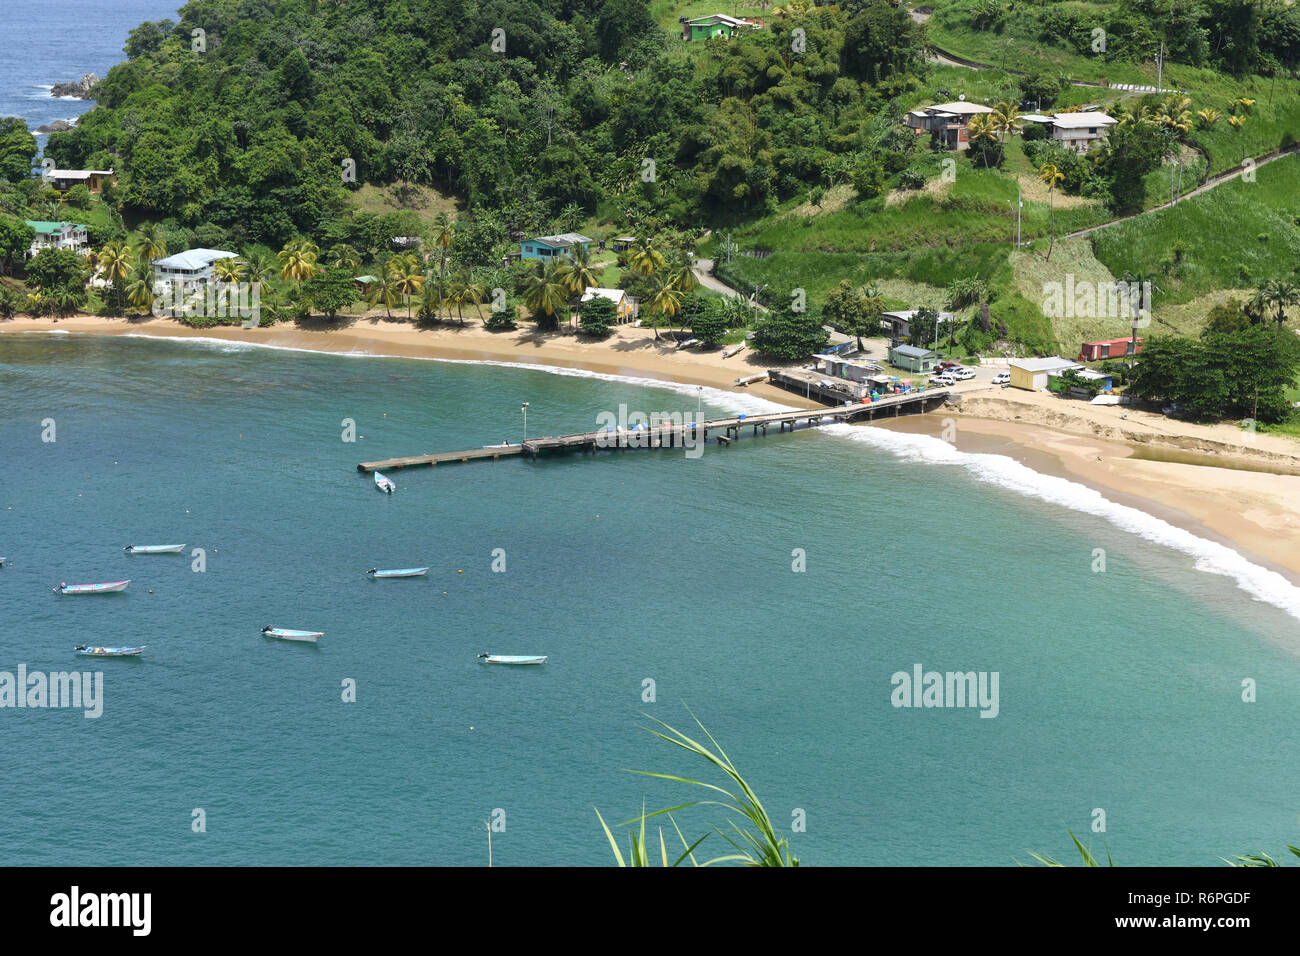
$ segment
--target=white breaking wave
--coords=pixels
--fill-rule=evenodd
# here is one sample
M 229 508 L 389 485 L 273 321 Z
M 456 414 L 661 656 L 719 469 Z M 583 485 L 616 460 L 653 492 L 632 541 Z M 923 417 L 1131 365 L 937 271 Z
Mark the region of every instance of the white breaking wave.
M 1122 529 L 1154 543 L 1191 556 L 1198 571 L 1230 577 L 1250 597 L 1280 609 L 1300 620 L 1300 589 L 1278 573 L 1251 562 L 1232 548 L 1196 535 L 1141 510 L 1114 502 L 1090 487 L 1065 478 L 1042 474 L 1004 455 L 962 452 L 948 442 L 932 436 L 837 424 L 823 427 L 824 432 L 886 450 L 903 460 L 930 465 L 952 465 L 962 468 L 978 480 L 1062 507 L 1099 517 Z

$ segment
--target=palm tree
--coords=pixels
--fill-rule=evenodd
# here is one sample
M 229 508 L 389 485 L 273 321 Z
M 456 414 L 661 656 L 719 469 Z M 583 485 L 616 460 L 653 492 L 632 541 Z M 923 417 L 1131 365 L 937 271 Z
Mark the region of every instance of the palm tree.
M 245 267 L 248 280 L 252 284 L 260 286 L 274 271 L 274 267 L 267 255 L 262 252 L 254 251 L 250 252 L 246 251 L 242 258 Z
M 277 257 L 280 268 L 280 277 L 286 281 L 293 280 L 299 284 L 317 271 L 318 248 L 308 240 L 296 239 L 286 243 Z
M 345 269 L 355 273 L 360 269 L 361 261 L 360 255 L 356 249 L 350 245 L 340 243 L 331 247 L 327 254 L 327 260 L 332 268 Z
M 1196 114 L 1201 126 L 1206 129 L 1213 127 L 1217 122 L 1221 115 L 1211 107 L 1206 109 L 1198 110 Z
M 445 277 L 447 254 L 448 250 L 454 239 L 454 230 L 453 225 L 445 211 L 437 213 L 432 228 L 432 237 L 434 244 L 439 247 L 441 259 L 440 268 L 440 276 Z
M 391 269 L 386 262 L 378 271 L 378 275 L 369 287 L 367 297 L 368 304 L 372 309 L 382 302 L 388 318 L 392 319 L 391 308 L 398 302 L 398 293 L 395 280 Z
M 1237 115 L 1232 115 L 1228 117 L 1228 122 L 1233 128 L 1240 139 L 1240 134 L 1246 122 L 1245 118 Z M 1244 163 L 1245 149 L 1243 144 L 1242 151 L 1242 159 Z
M 635 273 L 642 276 L 650 277 L 665 266 L 666 260 L 663 253 L 653 246 L 654 239 L 638 239 L 628 250 L 627 255 L 629 265 Z
M 158 225 L 152 222 L 146 222 L 137 229 L 139 238 L 137 248 L 140 258 L 147 264 L 151 264 L 154 260 L 167 256 L 168 248 Z
M 588 247 L 584 245 L 575 245 L 568 262 L 569 268 L 566 279 L 571 298 L 570 303 L 579 301 L 587 288 L 597 286 L 598 282 L 597 276 L 590 264 L 591 255 Z
M 213 267 L 216 277 L 225 282 L 234 283 L 242 282 L 246 275 L 246 264 L 238 257 L 228 257 L 214 261 Z
M 1049 242 L 1049 250 L 1047 256 L 1049 262 L 1054 242 L 1054 190 L 1057 184 L 1064 181 L 1064 176 L 1055 165 L 1050 163 L 1042 166 L 1039 172 L 1039 180 L 1048 184 L 1049 194 L 1049 214 L 1051 222 L 1051 238 Z
M 1268 280 L 1260 289 L 1259 292 L 1265 304 L 1275 310 L 1275 317 L 1278 324 L 1278 332 L 1282 330 L 1286 321 L 1285 308 L 1300 303 L 1300 289 L 1290 281 L 1279 279 Z
M 997 131 L 999 143 L 999 165 L 1001 165 L 1005 144 L 1005 139 L 1008 134 L 1018 133 L 1022 130 L 1023 124 L 1020 112 L 1016 104 L 1010 101 L 1004 101 L 997 104 L 991 117 L 993 128 Z
M 672 317 L 680 311 L 683 298 L 682 292 L 675 286 L 671 280 L 660 277 L 654 277 L 652 288 L 648 303 L 648 307 L 652 317 L 652 322 L 655 338 L 659 338 L 657 329 L 658 323 L 653 317 L 657 315 L 663 317 L 671 324 Z
M 487 293 L 485 284 L 471 275 L 466 278 L 464 289 L 467 302 L 472 303 L 481 322 L 484 320 L 480 305 L 486 297 Z
M 151 311 L 155 298 L 152 282 L 152 274 L 147 266 L 138 266 L 131 274 L 129 283 L 126 288 L 127 301 L 129 306 L 139 309 L 144 312 Z
M 972 144 L 985 139 L 992 140 L 997 136 L 997 127 L 988 114 L 974 114 L 967 125 L 968 138 Z M 984 153 L 984 164 L 987 169 L 988 163 L 987 153 Z
M 106 243 L 99 252 L 97 258 L 97 269 L 99 276 L 109 282 L 115 302 L 120 304 L 123 287 L 132 270 L 132 258 L 130 249 L 125 241 Z
M 525 302 L 535 315 L 545 315 L 547 325 L 554 325 L 556 313 L 567 303 L 568 286 L 565 272 L 561 263 L 552 261 L 543 268 L 539 262 L 535 271 L 525 279 Z
M 408 319 L 411 319 L 411 301 L 413 296 L 418 294 L 424 283 L 425 279 L 424 275 L 418 266 L 418 261 L 413 261 L 414 257 L 408 256 L 401 256 L 389 261 L 387 268 L 390 273 L 396 291 L 405 297 L 408 305 Z

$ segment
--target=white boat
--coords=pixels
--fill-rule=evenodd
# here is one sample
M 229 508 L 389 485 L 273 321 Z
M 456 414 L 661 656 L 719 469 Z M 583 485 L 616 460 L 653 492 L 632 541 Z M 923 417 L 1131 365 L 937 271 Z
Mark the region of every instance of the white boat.
M 370 569 L 365 573 L 375 578 L 406 578 L 424 576 L 430 568 L 422 567 L 420 568 L 392 569 L 388 570 Z
M 489 664 L 520 665 L 538 665 L 546 662 L 547 656 L 528 656 L 506 655 L 478 654 L 478 658 L 482 663 Z
M 395 491 L 395 484 L 389 479 L 380 473 L 374 472 L 374 478 L 375 484 L 378 489 L 382 491 L 390 494 Z
M 121 647 L 95 647 L 82 645 L 73 649 L 80 656 L 116 657 L 139 656 L 147 646 Z
M 740 377 L 735 380 L 736 386 L 745 386 L 762 381 L 766 381 L 769 377 L 768 373 L 760 373 L 753 375 Z
M 511 447 L 510 442 L 501 442 L 503 443 L 481 446 L 485 449 L 490 449 Z
M 63 582 L 53 589 L 57 594 L 92 594 L 111 593 L 124 591 L 130 582 L 126 580 L 122 581 L 92 584 L 70 585 Z
M 741 342 L 724 350 L 721 357 L 726 359 L 740 353 L 742 351 L 746 348 L 745 342 Z
M 323 632 L 274 628 L 267 626 L 262 629 L 262 633 L 267 637 L 290 641 L 315 643 L 323 636 Z
M 184 543 L 177 545 L 162 545 L 142 546 L 128 545 L 122 549 L 129 554 L 148 554 L 181 553 L 185 547 Z
M 700 340 L 694 337 L 679 342 L 676 347 L 677 350 L 700 344 Z

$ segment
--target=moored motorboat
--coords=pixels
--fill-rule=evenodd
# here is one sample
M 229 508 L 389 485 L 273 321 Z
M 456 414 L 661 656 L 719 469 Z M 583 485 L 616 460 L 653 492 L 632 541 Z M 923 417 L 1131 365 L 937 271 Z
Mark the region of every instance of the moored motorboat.
M 263 636 L 289 641 L 314 643 L 324 636 L 322 632 L 274 628 L 267 626 L 262 629 Z
M 74 648 L 75 652 L 82 656 L 111 657 L 118 657 L 139 656 L 147 646 L 121 647 L 102 647 L 81 645 Z
M 129 554 L 151 554 L 178 553 L 182 552 L 185 546 L 183 543 L 178 545 L 154 545 L 146 546 L 128 545 L 122 549 Z
M 374 477 L 375 485 L 379 490 L 390 494 L 395 491 L 395 484 L 389 479 L 380 473 L 375 472 Z
M 111 593 L 124 591 L 130 582 L 127 580 L 121 581 L 91 584 L 69 585 L 65 582 L 54 588 L 55 593 L 67 595 L 74 594 L 90 594 Z
M 489 664 L 520 665 L 538 665 L 546 662 L 547 656 L 494 655 L 490 654 L 479 654 L 478 658 L 482 663 Z
M 746 344 L 741 342 L 724 350 L 721 356 L 724 360 L 738 354 L 746 348 Z
M 429 569 L 425 567 L 419 568 L 393 569 L 388 570 L 370 569 L 365 573 L 375 578 L 406 578 L 422 576 L 426 574 Z

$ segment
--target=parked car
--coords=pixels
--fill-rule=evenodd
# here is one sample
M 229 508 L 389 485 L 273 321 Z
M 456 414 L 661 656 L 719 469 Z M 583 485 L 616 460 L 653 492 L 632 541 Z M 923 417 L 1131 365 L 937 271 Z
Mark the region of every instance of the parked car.
M 956 384 L 956 381 L 950 374 L 942 373 L 931 378 L 930 382 L 930 386 L 951 387 Z
M 954 361 L 946 361 L 948 360 L 940 362 L 936 367 L 936 371 L 940 373 L 961 367 L 960 364 Z
M 1010 376 L 1008 371 L 1003 371 L 996 374 L 992 381 L 993 385 L 1009 385 L 1010 381 Z
M 975 378 L 976 374 L 975 370 L 967 367 L 958 367 L 958 368 L 950 370 L 949 374 L 959 381 L 971 380 Z

